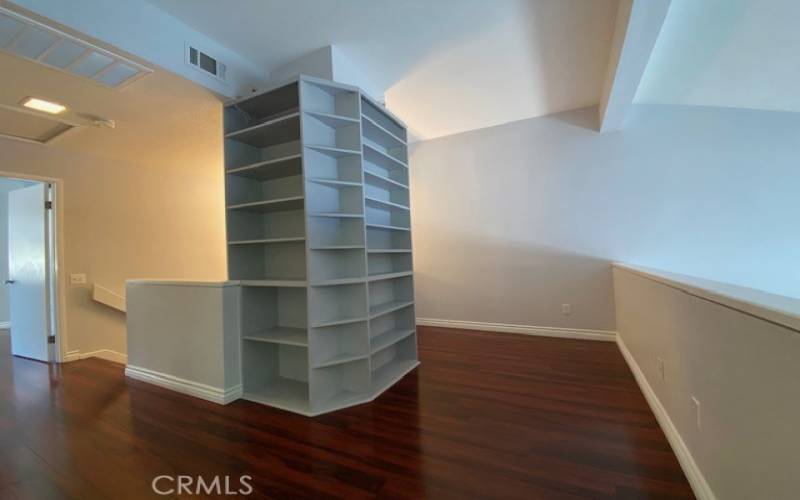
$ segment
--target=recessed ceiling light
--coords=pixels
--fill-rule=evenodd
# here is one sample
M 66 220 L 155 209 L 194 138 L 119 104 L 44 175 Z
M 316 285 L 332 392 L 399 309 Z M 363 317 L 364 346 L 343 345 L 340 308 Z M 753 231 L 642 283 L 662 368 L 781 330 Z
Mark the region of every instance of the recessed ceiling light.
M 60 104 L 45 100 L 32 97 L 29 97 L 22 101 L 22 105 L 27 108 L 51 114 L 59 114 L 66 110 L 66 107 Z

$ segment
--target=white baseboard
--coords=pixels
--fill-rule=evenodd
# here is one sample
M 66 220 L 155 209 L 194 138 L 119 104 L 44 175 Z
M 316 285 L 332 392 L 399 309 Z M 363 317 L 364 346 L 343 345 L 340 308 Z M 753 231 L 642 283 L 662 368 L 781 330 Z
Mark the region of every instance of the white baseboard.
M 116 351 L 105 349 L 87 352 L 82 352 L 78 350 L 70 351 L 67 352 L 62 362 L 71 362 L 94 357 L 122 364 L 127 364 L 127 355 Z
M 548 327 L 477 322 L 456 320 L 449 320 L 425 318 L 417 318 L 416 325 L 424 326 L 497 332 L 574 339 L 614 342 L 617 335 L 615 331 Z
M 617 344 L 657 420 L 672 448 L 698 500 L 717 500 L 704 476 L 695 461 L 688 447 L 650 385 L 636 361 L 625 345 L 621 336 L 617 336 Z
M 164 388 L 210 401 L 220 404 L 227 404 L 241 397 L 243 393 L 241 384 L 235 386 L 227 389 L 223 389 L 192 381 L 166 374 L 143 368 L 128 365 L 125 370 L 126 376 L 138 380 L 156 385 Z
M 0 329 L 10 329 L 11 327 L 11 323 L 9 322 L 0 322 Z

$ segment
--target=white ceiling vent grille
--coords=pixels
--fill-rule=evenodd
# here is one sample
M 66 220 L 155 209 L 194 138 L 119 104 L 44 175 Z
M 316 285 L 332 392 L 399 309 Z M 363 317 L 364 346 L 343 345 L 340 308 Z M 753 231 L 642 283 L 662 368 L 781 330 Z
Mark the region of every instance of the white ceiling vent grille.
M 112 88 L 118 89 L 153 71 L 122 56 L 118 55 L 4 8 L 0 7 L 0 50 L 39 63 Z
M 210 75 L 223 82 L 227 82 L 226 73 L 227 67 L 217 59 L 209 55 L 205 52 L 189 44 L 186 44 L 186 63 L 195 68 L 205 73 Z

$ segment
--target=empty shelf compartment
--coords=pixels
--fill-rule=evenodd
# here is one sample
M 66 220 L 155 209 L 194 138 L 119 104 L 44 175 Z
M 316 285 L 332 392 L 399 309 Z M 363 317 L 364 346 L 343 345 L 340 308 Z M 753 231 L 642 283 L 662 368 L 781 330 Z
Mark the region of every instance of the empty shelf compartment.
M 302 80 L 303 90 L 304 109 L 311 113 L 344 117 L 356 121 L 360 120 L 359 111 L 358 92 L 354 88 L 306 78 Z
M 306 326 L 307 320 L 306 315 L 307 307 L 306 292 L 304 288 L 279 287 L 244 287 L 241 292 L 241 321 L 242 337 L 247 340 L 268 342 L 298 346 L 308 346 L 308 338 Z
M 410 231 L 395 231 L 386 229 L 382 227 L 367 226 L 367 246 L 369 250 L 390 249 L 411 249 L 411 238 Z
M 305 245 L 303 241 L 268 245 L 237 245 L 229 246 L 228 262 L 229 266 L 229 277 L 233 280 L 306 280 Z
M 282 87 L 244 97 L 226 105 L 224 112 L 224 129 L 228 134 L 268 121 L 274 120 L 288 114 L 297 113 L 299 106 L 299 90 L 297 82 L 293 82 Z
M 313 367 L 328 366 L 347 362 L 367 356 L 369 352 L 369 340 L 368 325 L 366 321 L 321 328 L 313 328 L 309 331 L 310 355 Z
M 304 211 L 299 209 L 281 211 L 265 212 L 255 212 L 234 210 L 228 212 L 227 222 L 228 242 L 239 242 L 267 240 L 294 239 L 301 242 L 304 238 L 305 222 Z
M 311 369 L 311 380 L 310 395 L 313 412 L 330 411 L 366 401 L 370 396 L 369 390 L 371 386 L 369 362 L 366 358 L 346 363 Z
M 309 287 L 309 306 L 311 327 L 330 326 L 363 320 L 367 317 L 366 287 L 364 283 L 334 286 L 318 287 Z
M 366 273 L 364 255 L 364 249 L 337 250 L 310 250 L 308 257 L 309 259 L 308 266 L 311 284 L 319 284 L 331 280 L 337 280 L 353 278 L 366 278 Z
M 403 272 L 412 271 L 412 257 L 410 252 L 405 253 L 370 253 L 368 256 L 368 272 L 370 276 L 373 276 Z
M 308 352 L 306 348 L 294 346 L 259 342 L 247 342 L 242 348 L 242 371 L 244 399 L 266 404 L 280 408 L 305 414 L 310 414 L 308 374 Z
M 408 142 L 405 127 L 379 104 L 366 97 L 362 97 L 362 105 L 361 109 L 362 115 L 377 126 L 398 139 L 402 143 Z
M 303 183 L 302 176 L 299 171 L 295 175 L 279 177 L 261 178 L 228 175 L 226 181 L 226 198 L 228 205 L 237 206 L 260 202 L 266 203 L 283 200 L 300 200 L 302 208 L 303 192 Z
M 233 140 L 255 147 L 261 148 L 298 141 L 300 138 L 300 113 L 296 111 L 276 118 L 271 118 L 264 121 L 230 133 L 226 134 L 226 139 Z
M 364 222 L 363 218 L 339 218 L 317 217 L 308 217 L 308 238 L 311 248 L 333 246 L 364 246 Z

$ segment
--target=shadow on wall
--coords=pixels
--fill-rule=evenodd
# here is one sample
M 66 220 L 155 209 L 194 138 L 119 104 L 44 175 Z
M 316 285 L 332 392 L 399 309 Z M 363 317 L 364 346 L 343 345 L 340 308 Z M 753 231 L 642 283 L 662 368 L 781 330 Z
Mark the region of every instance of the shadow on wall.
M 563 249 L 529 242 L 485 237 L 478 233 L 462 231 L 443 225 L 430 226 L 423 222 L 416 222 L 415 230 L 423 232 L 426 236 L 415 241 L 415 279 L 418 317 L 533 326 L 610 330 L 615 328 L 611 261 Z M 562 304 L 570 304 L 571 314 L 562 314 Z
M 483 8 L 455 9 L 463 16 L 453 20 L 453 24 L 475 25 L 473 29 L 443 43 L 432 44 L 385 93 L 388 107 L 411 126 L 408 135 L 416 142 L 560 111 L 594 105 L 599 101 L 600 90 L 604 80 L 616 9 L 616 0 L 559 1 L 503 0 L 483 3 Z

